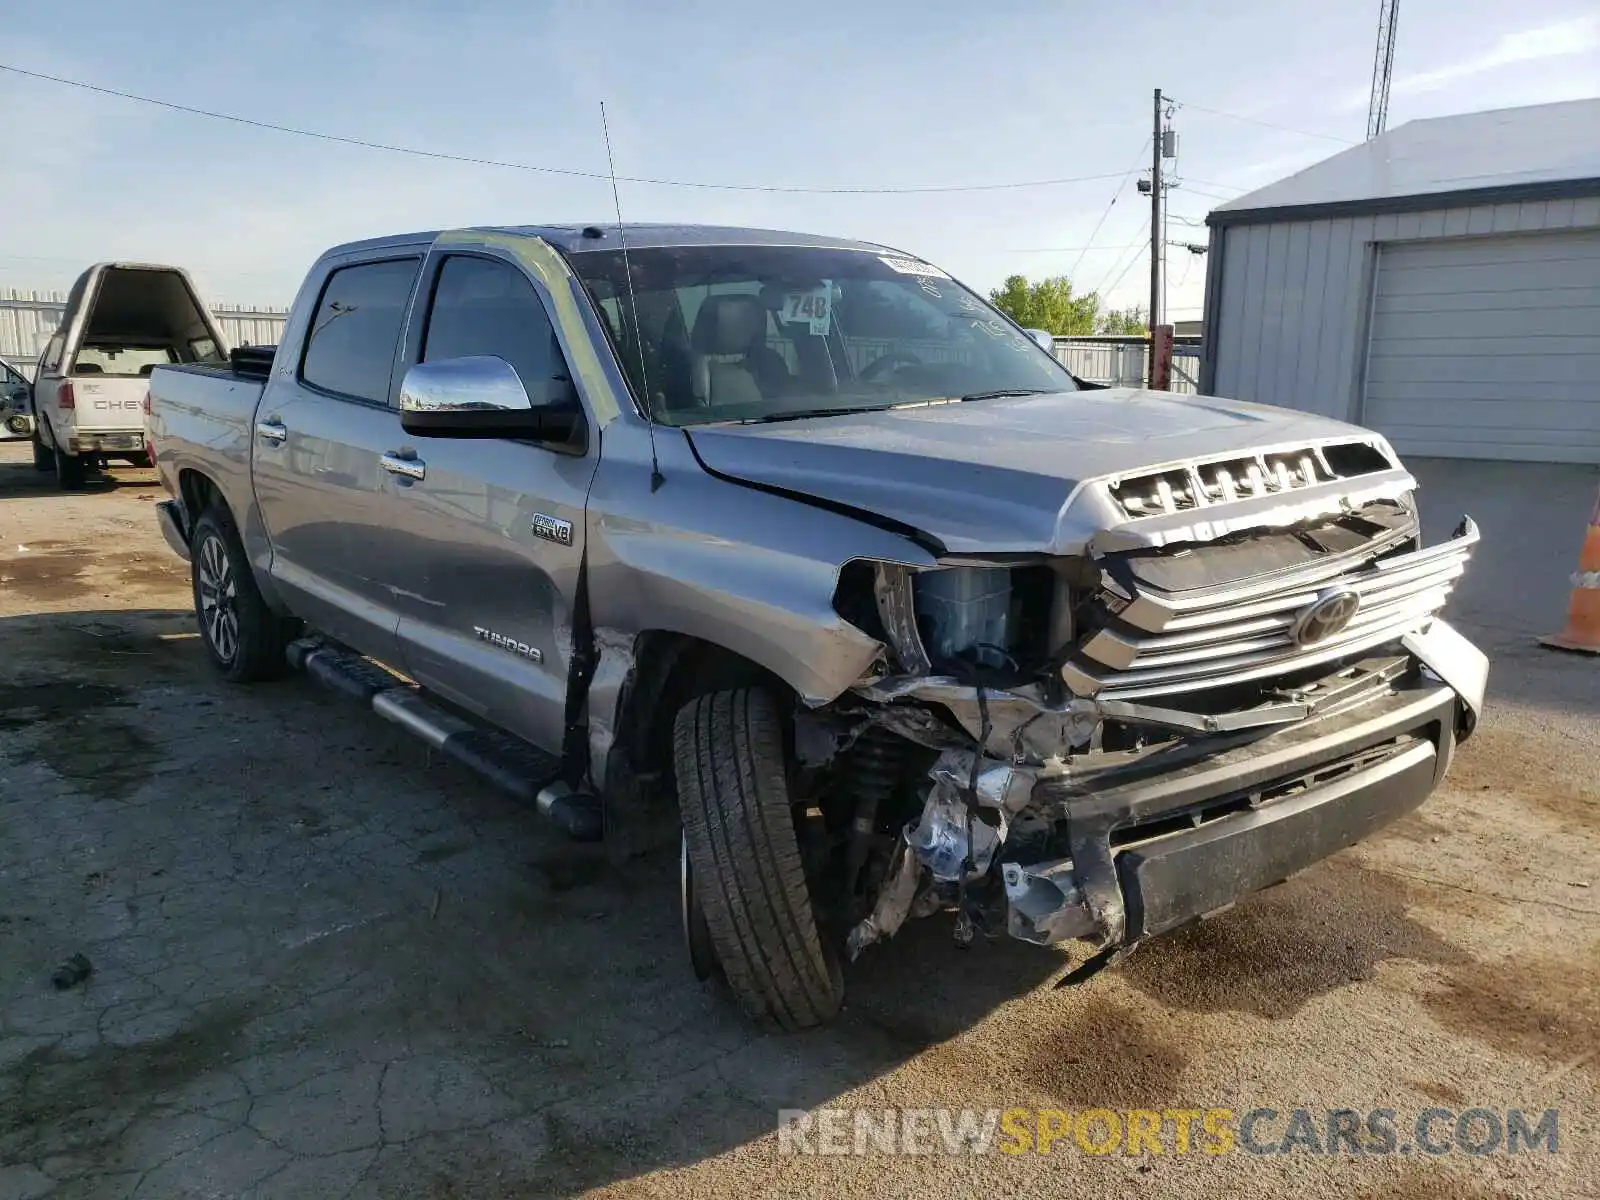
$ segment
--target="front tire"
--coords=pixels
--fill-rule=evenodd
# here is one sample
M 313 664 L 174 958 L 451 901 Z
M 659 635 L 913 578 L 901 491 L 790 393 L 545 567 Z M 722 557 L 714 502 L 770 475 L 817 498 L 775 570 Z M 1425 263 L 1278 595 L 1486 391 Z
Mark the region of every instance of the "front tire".
M 686 932 L 701 918 L 723 976 L 746 1012 L 762 1023 L 793 1031 L 821 1025 L 837 1014 L 843 1001 L 843 980 L 818 931 L 795 828 L 782 723 L 774 696 L 764 688 L 744 688 L 700 696 L 678 713 L 674 733 L 674 765 L 683 823 Z
M 227 513 L 212 507 L 197 520 L 191 539 L 191 573 L 195 608 L 201 637 L 214 667 L 231 682 L 247 682 L 275 677 L 286 670 L 285 648 L 293 635 L 293 624 L 271 611 L 260 593 L 232 519 Z

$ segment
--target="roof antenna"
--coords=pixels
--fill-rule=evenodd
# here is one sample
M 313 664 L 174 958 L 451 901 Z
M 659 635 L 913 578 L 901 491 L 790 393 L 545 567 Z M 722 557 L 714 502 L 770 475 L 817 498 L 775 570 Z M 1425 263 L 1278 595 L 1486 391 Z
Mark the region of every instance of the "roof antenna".
M 664 482 L 657 455 L 650 393 L 643 346 L 643 331 L 639 321 L 636 298 L 632 279 L 625 227 L 623 221 L 605 106 L 603 99 L 600 103 L 602 127 L 608 158 L 608 164 L 632 320 L 635 346 L 638 353 L 640 377 L 646 400 L 645 411 L 652 460 L 651 493 L 655 492 Z

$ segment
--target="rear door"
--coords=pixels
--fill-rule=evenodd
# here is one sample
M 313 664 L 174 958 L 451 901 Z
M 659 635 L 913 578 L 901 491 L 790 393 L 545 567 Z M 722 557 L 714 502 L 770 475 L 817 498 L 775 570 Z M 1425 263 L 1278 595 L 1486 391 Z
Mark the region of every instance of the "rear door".
M 308 286 L 317 288 L 313 303 L 299 303 L 283 344 L 302 347 L 300 355 L 280 355 L 256 413 L 251 468 L 257 502 L 273 548 L 271 574 L 297 613 L 315 627 L 381 661 L 398 661 L 396 593 L 387 568 L 397 540 L 394 477 L 381 464 L 398 433 L 398 418 L 389 404 L 391 375 L 410 298 L 420 269 L 422 248 L 399 247 L 378 255 L 349 255 L 324 263 Z
M 407 550 L 395 565 L 402 618 L 399 631 L 407 673 L 422 685 L 552 752 L 560 747 L 572 640 L 572 605 L 583 559 L 585 502 L 598 458 L 598 439 L 590 437 L 586 454 L 562 452 L 534 442 L 484 439 L 411 438 L 400 432 L 402 453 L 413 456 L 420 476 L 403 490 L 396 526 L 407 531 Z M 489 248 L 469 252 L 453 247 L 430 256 L 420 297 L 408 329 L 406 363 L 483 355 L 497 356 L 513 366 L 530 394 L 540 395 L 544 381 L 571 375 L 547 310 L 548 298 L 516 261 Z

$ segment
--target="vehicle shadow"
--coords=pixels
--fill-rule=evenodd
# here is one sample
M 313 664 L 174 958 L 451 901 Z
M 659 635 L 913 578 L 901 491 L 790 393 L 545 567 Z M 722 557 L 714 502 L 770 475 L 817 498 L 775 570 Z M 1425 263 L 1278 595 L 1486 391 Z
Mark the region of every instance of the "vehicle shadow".
M 380 1194 L 413 1194 L 420 1178 L 452 1194 L 564 1195 L 716 1156 L 773 1132 L 779 1109 L 823 1106 L 965 1032 L 1065 967 L 1063 956 L 1000 938 L 959 950 L 947 915 L 913 923 L 847 969 L 847 1008 L 830 1027 L 792 1036 L 758 1029 L 717 984 L 695 981 L 680 940 L 676 853 L 663 851 L 618 865 L 601 849 L 566 842 L 530 810 L 489 788 L 370 712 L 298 678 L 245 687 L 224 683 L 205 661 L 190 612 L 176 608 L 36 613 L 0 618 L 0 639 L 15 649 L 0 662 L 0 775 L 17 780 L 17 793 L 0 797 L 11 837 L 0 851 L 0 907 L 21 935 L 0 948 L 0 1021 L 21 1031 L 49 999 L 48 972 L 67 947 L 86 946 L 96 968 L 87 998 L 138 972 L 138 992 L 117 1014 L 135 1032 L 98 1039 L 92 1002 L 83 1008 L 86 1036 L 0 1065 L 0 1094 L 27 1097 L 0 1110 L 0 1158 L 26 1162 L 87 1144 L 108 1167 L 143 1151 L 124 1138 L 128 1115 L 163 1097 L 209 1094 L 269 1076 L 320 1080 L 316 1092 L 350 1108 L 376 1104 L 393 1145 L 374 1162 L 366 1183 Z M 307 1096 L 305 1125 L 273 1132 L 283 1146 L 327 1136 L 316 1097 Z M 62 830 L 97 847 L 93 863 L 51 850 Z M 145 910 L 136 923 L 96 924 L 98 913 L 130 903 Z M 377 1078 L 358 1062 L 383 1064 L 380 1092 L 355 1094 Z
M 0 461 L 0 496 L 25 497 L 103 493 L 125 488 L 137 489 L 159 487 L 159 480 L 154 471 L 147 468 L 137 468 L 121 464 L 105 469 L 87 471 L 83 488 L 64 493 L 58 485 L 53 471 L 39 471 L 35 469 L 26 443 L 21 443 L 26 456 L 17 460 Z

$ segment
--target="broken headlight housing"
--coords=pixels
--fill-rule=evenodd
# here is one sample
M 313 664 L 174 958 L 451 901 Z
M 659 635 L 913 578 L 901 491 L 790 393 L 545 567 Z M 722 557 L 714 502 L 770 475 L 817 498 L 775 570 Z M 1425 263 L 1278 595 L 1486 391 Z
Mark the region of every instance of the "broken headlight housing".
M 1074 560 L 1017 562 L 967 561 L 919 571 L 894 563 L 852 561 L 842 573 L 835 603 L 842 616 L 891 648 L 899 673 L 914 675 L 984 672 L 1023 677 L 1044 673 L 1052 656 L 1072 644 L 1075 596 L 1083 595 L 1084 569 Z

